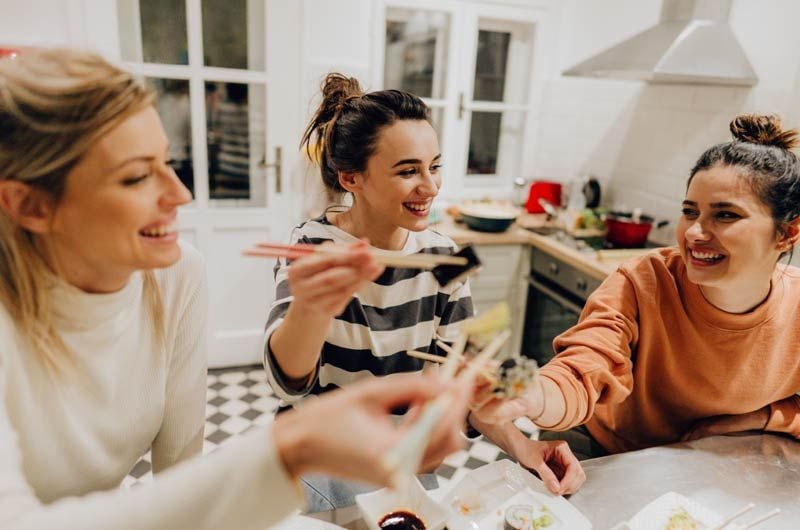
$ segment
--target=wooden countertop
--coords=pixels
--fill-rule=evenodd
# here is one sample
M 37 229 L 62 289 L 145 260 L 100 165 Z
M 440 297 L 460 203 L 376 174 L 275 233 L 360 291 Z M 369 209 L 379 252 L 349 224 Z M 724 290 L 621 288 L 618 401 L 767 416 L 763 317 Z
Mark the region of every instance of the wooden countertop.
M 620 263 L 647 252 L 653 249 L 630 249 L 595 252 L 578 251 L 552 237 L 540 234 L 524 228 L 520 225 L 532 227 L 545 223 L 545 216 L 525 214 L 505 232 L 495 233 L 473 231 L 461 223 L 455 223 L 451 217 L 446 215 L 443 221 L 431 226 L 431 228 L 451 238 L 458 244 L 492 245 L 515 244 L 530 245 L 536 247 L 573 266 L 591 277 L 601 280 L 616 270 Z

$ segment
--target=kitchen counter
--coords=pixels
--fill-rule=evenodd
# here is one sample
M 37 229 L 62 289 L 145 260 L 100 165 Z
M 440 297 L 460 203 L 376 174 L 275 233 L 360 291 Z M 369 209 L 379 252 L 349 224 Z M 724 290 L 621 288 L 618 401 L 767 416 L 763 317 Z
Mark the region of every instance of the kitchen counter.
M 463 224 L 454 222 L 450 216 L 446 216 L 443 221 L 430 227 L 452 239 L 458 244 L 491 245 L 517 244 L 534 246 L 568 263 L 589 276 L 596 279 L 602 280 L 614 271 L 620 262 L 633 257 L 635 251 L 621 254 L 619 259 L 610 257 L 604 261 L 600 260 L 596 252 L 592 251 L 582 251 L 574 249 L 552 237 L 539 234 L 524 228 L 520 225 L 531 226 L 539 222 L 544 223 L 544 216 L 538 215 L 525 214 L 505 232 L 498 233 L 480 232 L 469 229 Z M 646 253 L 648 249 L 641 249 L 640 253 Z

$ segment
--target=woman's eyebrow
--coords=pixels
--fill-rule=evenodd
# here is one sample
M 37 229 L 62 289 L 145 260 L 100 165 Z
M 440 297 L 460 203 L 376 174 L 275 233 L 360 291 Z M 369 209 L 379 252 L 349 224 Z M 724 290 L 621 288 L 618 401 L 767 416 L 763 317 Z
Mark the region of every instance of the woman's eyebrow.
M 734 207 L 735 208 L 740 207 L 736 204 L 731 202 L 723 201 L 718 202 L 710 203 L 710 207 L 715 209 L 728 208 Z M 697 207 L 698 203 L 694 201 L 684 200 L 682 204 L 686 206 Z
M 105 173 L 108 174 L 112 173 L 125 166 L 133 162 L 140 161 L 147 162 L 149 163 L 156 158 L 152 156 L 135 156 L 127 159 L 107 170 Z
M 421 164 L 423 160 L 417 159 L 403 159 L 393 164 L 392 168 L 402 165 L 407 164 Z M 439 152 L 439 154 L 435 156 L 432 162 L 434 162 L 440 159 L 442 155 Z

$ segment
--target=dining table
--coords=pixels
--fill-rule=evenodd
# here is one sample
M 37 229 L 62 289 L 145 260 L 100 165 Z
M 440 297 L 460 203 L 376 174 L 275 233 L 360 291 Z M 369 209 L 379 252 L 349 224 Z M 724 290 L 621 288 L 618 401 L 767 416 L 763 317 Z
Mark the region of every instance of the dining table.
M 689 498 L 724 516 L 731 515 L 750 503 L 756 506 L 734 522 L 743 524 L 778 508 L 781 512 L 757 526 L 753 530 L 800 529 L 800 441 L 786 436 L 767 434 L 744 434 L 728 436 L 717 436 L 597 458 L 581 462 L 588 478 L 578 492 L 568 497 L 569 502 L 590 520 L 594 530 L 609 530 L 630 519 L 641 509 L 665 493 L 674 492 Z M 310 515 L 315 518 L 336 524 L 350 530 L 368 530 L 355 506 Z M 429 493 L 435 498 L 443 498 L 448 485 Z

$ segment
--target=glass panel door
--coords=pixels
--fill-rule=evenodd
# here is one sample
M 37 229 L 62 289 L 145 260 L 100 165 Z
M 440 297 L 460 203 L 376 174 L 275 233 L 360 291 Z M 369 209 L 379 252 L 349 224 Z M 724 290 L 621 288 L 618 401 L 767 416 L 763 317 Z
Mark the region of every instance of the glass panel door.
M 466 172 L 469 177 L 466 182 L 482 177 L 481 184 L 487 184 L 486 177 L 504 185 L 519 171 L 519 150 L 524 133 L 527 110 L 529 80 L 531 75 L 532 42 L 533 26 L 515 22 L 486 19 L 479 19 L 475 39 L 475 59 L 472 79 L 472 100 L 465 105 L 471 112 L 469 123 L 468 147 Z

